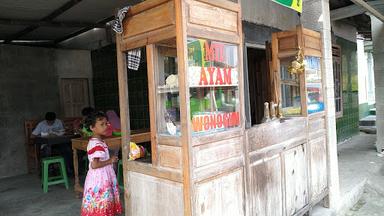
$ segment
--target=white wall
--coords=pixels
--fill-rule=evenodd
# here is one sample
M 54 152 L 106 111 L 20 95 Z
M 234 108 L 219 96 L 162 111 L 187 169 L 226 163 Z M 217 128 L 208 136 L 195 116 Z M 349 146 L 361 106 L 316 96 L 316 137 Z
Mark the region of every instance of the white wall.
M 367 61 L 364 49 L 364 39 L 360 38 L 359 37 L 356 41 L 357 45 L 357 51 L 358 71 L 358 94 L 359 104 L 367 103 L 368 101 L 368 91 L 367 87 L 368 77 L 368 68 Z
M 374 104 L 375 102 L 375 88 L 374 69 L 374 62 L 373 58 L 372 51 L 367 52 L 366 50 L 365 55 L 367 62 L 368 77 L 367 78 L 367 90 L 368 104 Z

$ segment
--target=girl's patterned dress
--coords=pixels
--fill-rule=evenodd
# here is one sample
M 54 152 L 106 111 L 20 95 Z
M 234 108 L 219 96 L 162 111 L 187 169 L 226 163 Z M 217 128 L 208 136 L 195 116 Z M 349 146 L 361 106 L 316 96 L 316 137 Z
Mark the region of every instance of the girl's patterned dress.
M 113 216 L 117 214 L 121 214 L 122 208 L 119 197 L 119 193 L 118 186 L 115 173 L 112 164 L 96 169 L 92 169 L 91 164 L 94 158 L 99 158 L 101 162 L 107 160 L 111 157 L 109 157 L 108 147 L 103 140 L 95 138 L 91 138 L 88 144 L 87 148 L 88 158 L 90 162 L 89 165 L 89 170 L 87 174 L 84 186 L 83 201 L 82 200 L 81 215 L 84 216 Z

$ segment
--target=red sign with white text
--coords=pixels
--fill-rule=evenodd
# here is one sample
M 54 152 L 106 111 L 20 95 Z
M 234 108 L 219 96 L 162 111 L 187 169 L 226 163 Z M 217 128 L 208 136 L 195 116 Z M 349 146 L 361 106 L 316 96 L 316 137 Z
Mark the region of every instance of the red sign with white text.
M 212 112 L 210 113 L 198 114 L 193 116 L 192 121 L 192 130 L 195 132 L 203 132 L 215 130 L 225 129 L 239 126 L 240 124 L 240 113 L 238 112 Z

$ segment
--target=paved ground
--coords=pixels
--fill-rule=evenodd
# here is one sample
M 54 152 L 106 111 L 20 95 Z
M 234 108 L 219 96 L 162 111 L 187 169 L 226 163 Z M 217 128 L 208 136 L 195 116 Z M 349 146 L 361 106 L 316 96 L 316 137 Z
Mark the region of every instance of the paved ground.
M 71 181 L 69 190 L 65 189 L 64 184 L 49 186 L 49 190 L 48 193 L 44 194 L 41 188 L 40 178 L 36 175 L 24 175 L 20 176 L 3 179 L 0 179 L 0 216 L 76 216 L 80 215 L 81 199 L 76 198 L 73 189 L 73 181 Z
M 35 175 L 25 175 L 21 176 L 15 177 L 0 180 L 0 215 L 3 216 L 54 216 L 66 216 L 79 215 L 80 211 L 81 199 L 76 199 L 72 187 L 68 190 L 65 189 L 64 185 L 58 185 L 50 186 L 48 194 L 44 194 L 40 185 L 40 179 Z
M 364 191 L 363 195 L 356 205 L 348 211 L 345 215 L 346 216 L 383 216 L 384 214 L 383 212 L 384 208 L 384 194 L 383 194 L 379 192 L 375 189 L 369 186 L 367 186 Z
M 339 215 L 346 216 L 384 216 L 384 176 L 383 155 L 378 155 L 374 149 L 375 135 L 361 134 L 339 146 L 339 164 L 341 199 L 341 203 L 348 207 Z M 40 180 L 37 175 L 25 175 L 4 179 L 0 179 L 0 216 L 74 216 L 79 215 L 81 200 L 76 198 L 72 188 L 66 191 L 63 185 L 50 186 L 47 194 L 43 194 L 40 184 Z M 357 204 L 348 211 L 346 210 L 357 202 Z M 318 215 L 325 216 L 325 214 L 319 214 Z
M 339 146 L 339 170 L 341 195 L 343 198 L 343 203 L 352 204 L 347 202 L 357 203 L 349 211 L 345 210 L 341 215 L 350 216 L 383 216 L 384 206 L 384 158 L 382 154 L 377 154 L 375 144 L 376 136 L 369 134 L 361 134 Z M 361 185 L 360 190 L 358 185 Z

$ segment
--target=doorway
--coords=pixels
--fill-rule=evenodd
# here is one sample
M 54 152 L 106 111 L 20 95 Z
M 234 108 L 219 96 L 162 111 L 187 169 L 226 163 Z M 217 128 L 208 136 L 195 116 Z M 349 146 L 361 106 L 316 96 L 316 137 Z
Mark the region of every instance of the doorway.
M 248 72 L 249 94 L 250 103 L 251 121 L 251 125 L 259 124 L 261 123 L 264 115 L 264 102 L 269 101 L 269 91 L 270 87 L 269 70 L 268 63 L 269 65 L 269 60 L 267 60 L 267 54 L 266 49 L 250 47 L 247 47 L 247 60 Z

